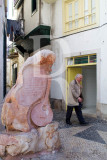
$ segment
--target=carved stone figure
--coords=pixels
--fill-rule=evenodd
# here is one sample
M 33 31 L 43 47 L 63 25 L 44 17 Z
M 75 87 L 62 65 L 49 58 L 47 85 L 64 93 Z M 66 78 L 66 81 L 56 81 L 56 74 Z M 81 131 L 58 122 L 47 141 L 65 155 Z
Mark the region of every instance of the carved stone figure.
M 49 50 L 42 50 L 37 53 L 33 56 L 27 59 L 26 61 L 19 72 L 16 84 L 14 85 L 7 95 L 4 102 L 1 115 L 2 123 L 6 126 L 7 132 L 2 132 L 0 135 L 0 157 L 5 157 L 6 155 L 15 156 L 30 153 L 35 153 L 39 152 L 40 153 L 46 150 L 47 151 L 52 151 L 58 149 L 59 149 L 60 145 L 58 129 L 58 123 L 56 122 L 52 123 L 53 113 L 50 107 L 49 98 L 49 94 L 51 82 L 51 78 L 49 74 L 51 70 L 51 68 L 55 60 L 55 56 L 53 52 Z
M 5 125 L 7 129 L 7 131 L 12 130 L 17 130 L 21 131 L 26 132 L 30 130 L 35 127 L 37 127 L 36 128 L 45 126 L 51 122 L 53 118 L 53 113 L 50 107 L 49 98 L 49 93 L 51 82 L 51 78 L 49 75 L 52 66 L 55 60 L 55 56 L 53 52 L 49 50 L 43 50 L 38 52 L 33 56 L 28 58 L 24 64 L 19 72 L 18 77 L 16 83 L 12 88 L 7 95 L 5 99 L 4 105 L 3 105 L 1 117 L 3 125 Z

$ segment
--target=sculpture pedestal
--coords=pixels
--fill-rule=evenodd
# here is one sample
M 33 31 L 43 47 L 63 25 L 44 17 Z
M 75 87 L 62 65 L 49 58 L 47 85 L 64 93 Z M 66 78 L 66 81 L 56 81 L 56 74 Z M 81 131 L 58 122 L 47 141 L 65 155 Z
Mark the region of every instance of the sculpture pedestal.
M 48 126 L 37 128 L 39 129 L 33 129 L 29 132 L 12 132 L 4 133 L 0 134 L 0 157 L 6 156 L 6 154 L 8 154 L 12 156 L 16 156 L 22 154 L 32 153 L 36 153 L 44 151 L 52 151 L 59 148 L 60 146 L 59 135 L 57 130 L 58 128 L 58 123 L 56 122 L 52 123 L 47 125 Z

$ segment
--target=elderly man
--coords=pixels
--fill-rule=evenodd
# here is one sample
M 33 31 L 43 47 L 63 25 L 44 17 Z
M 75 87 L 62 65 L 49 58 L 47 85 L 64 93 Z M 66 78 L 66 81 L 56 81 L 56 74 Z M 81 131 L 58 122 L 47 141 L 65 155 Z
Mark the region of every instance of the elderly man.
M 80 83 L 82 80 L 83 76 L 81 74 L 77 74 L 75 77 L 75 78 L 71 83 L 70 81 L 68 96 L 68 103 L 67 108 L 66 119 L 66 123 L 70 125 L 72 124 L 70 121 L 70 120 L 72 113 L 74 107 L 75 109 L 75 111 L 78 119 L 81 125 L 86 125 L 89 123 L 85 122 L 85 121 L 83 117 L 81 109 L 82 107 L 83 98 L 82 95 L 82 85 L 81 87 Z

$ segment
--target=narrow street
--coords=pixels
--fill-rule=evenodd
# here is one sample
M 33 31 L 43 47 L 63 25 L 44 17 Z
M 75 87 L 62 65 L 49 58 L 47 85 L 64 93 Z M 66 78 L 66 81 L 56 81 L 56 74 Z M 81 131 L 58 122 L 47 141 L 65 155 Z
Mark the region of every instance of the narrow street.
M 106 160 L 107 158 L 107 122 L 103 120 L 99 120 L 95 118 L 85 116 L 86 121 L 90 122 L 88 126 L 80 126 L 76 117 L 75 114 L 73 114 L 72 119 L 72 126 L 70 126 L 66 125 L 65 120 L 65 113 L 66 112 L 62 111 L 53 110 L 54 114 L 54 117 L 53 121 L 55 121 L 59 122 L 59 132 L 61 144 L 61 147 L 59 151 L 54 151 L 50 153 L 45 153 L 33 155 L 31 154 L 24 156 L 23 155 L 15 157 L 8 156 L 2 159 L 5 160 L 103 160 L 101 159 Z M 2 131 L 5 129 L 4 128 L 0 122 L 0 131 Z M 0 110 L 1 112 L 1 107 L 2 105 L 1 103 Z

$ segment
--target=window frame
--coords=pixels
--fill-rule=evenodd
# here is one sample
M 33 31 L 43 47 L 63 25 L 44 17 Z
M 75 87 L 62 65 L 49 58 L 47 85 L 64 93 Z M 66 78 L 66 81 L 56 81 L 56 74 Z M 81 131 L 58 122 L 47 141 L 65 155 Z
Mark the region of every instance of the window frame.
M 34 10 L 33 11 L 33 6 L 34 0 L 31 0 L 31 15 L 34 15 L 35 12 L 37 12 L 37 0 L 35 0 L 36 2 L 36 6 Z
M 85 0 L 67 0 L 63 0 L 63 32 L 64 34 L 73 33 L 80 31 L 86 30 L 92 28 L 97 27 L 99 23 L 99 21 L 98 8 L 99 4 L 97 0 L 95 0 L 95 3 L 96 5 L 94 9 L 94 13 L 92 13 L 92 0 L 88 0 L 88 16 L 87 14 L 89 22 L 88 24 L 85 24 Z M 78 23 L 78 27 L 75 27 L 74 24 L 72 24 L 73 26 L 73 27 L 71 30 L 69 27 L 69 5 L 72 4 L 72 22 L 74 23 L 75 21 L 76 23 L 75 14 L 75 2 L 76 2 L 78 1 L 78 19 L 77 17 Z M 92 23 L 92 18 L 93 18 L 93 22 Z M 92 16 L 94 15 L 94 19 Z

